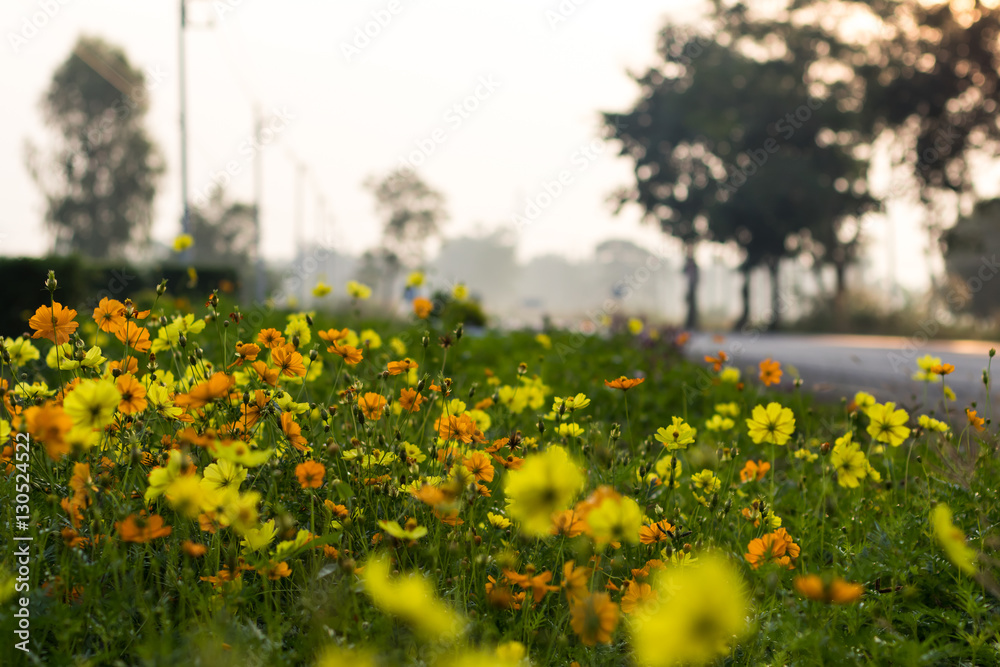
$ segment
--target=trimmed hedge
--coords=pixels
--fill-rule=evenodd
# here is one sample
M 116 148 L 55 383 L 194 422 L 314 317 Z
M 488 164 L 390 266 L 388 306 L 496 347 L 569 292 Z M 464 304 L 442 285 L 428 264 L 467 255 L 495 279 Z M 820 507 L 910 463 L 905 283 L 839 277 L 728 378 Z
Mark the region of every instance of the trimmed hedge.
M 131 298 L 139 303 L 144 296 L 150 296 L 162 279 L 166 278 L 168 292 L 171 296 L 203 299 L 214 289 L 222 287 L 226 291 L 238 289 L 240 284 L 238 270 L 227 267 L 197 267 L 198 279 L 196 286 L 189 286 L 188 267 L 172 264 L 138 267 L 124 262 L 115 264 L 96 264 L 76 256 L 39 258 L 0 258 L 0 335 L 13 337 L 29 331 L 28 320 L 39 306 L 49 303 L 48 293 L 44 286 L 49 270 L 55 271 L 58 284 L 56 299 L 65 306 L 78 310 L 78 322 L 89 316 L 102 297 L 120 299 Z

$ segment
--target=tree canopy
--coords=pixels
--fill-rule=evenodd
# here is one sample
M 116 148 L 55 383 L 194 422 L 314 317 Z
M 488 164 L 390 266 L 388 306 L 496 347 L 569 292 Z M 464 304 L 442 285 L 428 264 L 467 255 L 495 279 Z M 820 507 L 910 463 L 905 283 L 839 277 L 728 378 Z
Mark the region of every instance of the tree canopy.
M 46 198 L 46 222 L 54 237 L 54 247 L 57 252 L 77 252 L 95 258 L 120 257 L 127 248 L 144 245 L 148 240 L 157 181 L 164 169 L 159 151 L 142 126 L 149 98 L 144 74 L 132 66 L 122 51 L 98 38 L 81 37 L 70 55 L 56 71 L 41 104 L 45 120 L 56 132 L 55 148 L 45 157 L 39 149 L 29 146 L 28 167 Z

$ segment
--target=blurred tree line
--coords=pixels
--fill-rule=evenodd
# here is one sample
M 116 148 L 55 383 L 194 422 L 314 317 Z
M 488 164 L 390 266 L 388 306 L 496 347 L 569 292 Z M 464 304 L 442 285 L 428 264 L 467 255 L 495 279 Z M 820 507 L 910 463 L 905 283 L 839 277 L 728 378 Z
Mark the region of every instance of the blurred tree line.
M 1000 15 L 995 1 L 969 0 L 936 3 L 917 0 L 789 0 L 784 3 L 739 3 L 713 0 L 703 23 L 687 26 L 668 24 L 658 35 L 659 62 L 645 72 L 632 75 L 641 90 L 636 104 L 628 111 L 603 113 L 606 136 L 621 143 L 620 153 L 634 163 L 635 182 L 613 193 L 617 206 L 638 205 L 648 220 L 686 244 L 690 258 L 694 247 L 705 241 L 736 244 L 742 254 L 744 313 L 737 326 L 748 324 L 750 270 L 766 265 L 772 276 L 772 326 L 780 314 L 778 264 L 784 258 L 808 255 L 817 271 L 832 265 L 836 278 L 833 308 L 842 317 L 846 306 L 846 268 L 854 261 L 863 242 L 861 216 L 882 209 L 890 197 L 909 197 L 923 203 L 930 232 L 939 238 L 950 211 L 970 210 L 979 199 L 974 182 L 976 159 L 995 156 L 1000 135 L 997 64 L 1000 60 Z M 892 172 L 902 185 L 876 197 L 868 177 L 879 146 L 888 146 Z M 945 250 L 959 248 L 974 226 L 964 225 L 965 232 L 942 238 Z M 689 290 L 689 324 L 696 321 L 695 291 Z M 949 270 L 967 265 L 945 254 Z M 992 226 L 979 226 L 980 238 L 989 237 Z M 971 298 L 949 304 L 964 307 L 978 302 Z M 687 271 L 689 281 L 697 281 L 696 266 Z M 994 313 L 999 303 L 995 299 L 987 310 Z

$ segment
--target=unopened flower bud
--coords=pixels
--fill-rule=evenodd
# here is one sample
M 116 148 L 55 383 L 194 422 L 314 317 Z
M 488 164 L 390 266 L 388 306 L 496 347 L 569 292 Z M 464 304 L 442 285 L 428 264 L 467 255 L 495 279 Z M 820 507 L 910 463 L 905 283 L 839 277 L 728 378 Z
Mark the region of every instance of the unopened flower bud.
M 315 362 L 318 357 L 318 351 L 314 349 L 309 352 L 309 356 L 310 360 L 311 361 Z
M 823 442 L 820 446 L 820 450 L 823 455 L 827 455 L 831 450 L 831 446 L 829 442 Z
M 45 285 L 47 289 L 51 292 L 53 292 L 57 289 L 58 283 L 55 277 L 55 273 L 53 270 L 49 270 L 47 279 Z
M 460 340 L 464 333 L 464 327 L 463 323 L 459 323 L 455 330 L 456 340 Z
M 158 296 L 162 296 L 166 292 L 166 288 L 167 280 L 163 278 L 156 288 L 156 292 Z

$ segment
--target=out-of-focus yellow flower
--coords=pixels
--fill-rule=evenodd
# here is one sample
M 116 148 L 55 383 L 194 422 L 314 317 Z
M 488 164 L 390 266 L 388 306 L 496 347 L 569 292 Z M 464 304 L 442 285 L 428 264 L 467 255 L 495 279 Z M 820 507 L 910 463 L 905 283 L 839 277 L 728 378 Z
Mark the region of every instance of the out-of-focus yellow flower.
M 590 511 L 587 515 L 586 520 L 591 529 L 591 533 L 598 544 L 605 544 L 611 542 L 629 542 L 635 544 L 639 542 L 640 532 L 642 525 L 642 511 L 637 502 L 629 497 L 609 497 L 604 499 L 598 507 Z
M 370 651 L 330 646 L 321 653 L 314 667 L 375 667 L 381 663 L 377 663 L 374 656 Z
M 508 512 L 511 517 L 519 522 L 521 531 L 527 535 L 542 536 L 548 534 L 553 513 L 566 508 L 583 488 L 585 481 L 584 473 L 570 458 L 565 450 L 557 446 L 551 446 L 542 453 L 526 457 L 520 469 L 510 471 L 506 478 L 505 494 L 510 503 Z
M 456 638 L 464 631 L 465 619 L 437 598 L 430 583 L 421 576 L 413 573 L 390 579 L 390 563 L 388 557 L 382 555 L 369 559 L 362 575 L 365 590 L 378 608 L 408 624 L 419 634 L 428 639 L 439 640 Z
M 949 426 L 945 423 L 925 415 L 920 415 L 918 419 L 918 425 L 928 431 L 932 430 L 944 433 L 949 430 Z
M 318 281 L 312 291 L 314 296 L 320 298 L 329 294 L 332 290 L 331 286 L 322 281 Z
M 635 614 L 629 625 L 637 663 L 644 667 L 671 667 L 679 664 L 700 665 L 713 663 L 730 652 L 735 644 L 749 632 L 747 618 L 750 614 L 750 605 L 746 587 L 737 570 L 724 559 L 715 555 L 698 558 L 692 566 L 667 568 L 657 571 L 653 579 L 653 587 L 658 593 L 659 604 L 651 607 L 646 613 Z M 668 637 L 684 638 L 677 641 L 664 641 Z
M 463 283 L 457 283 L 454 287 L 452 291 L 452 297 L 458 301 L 464 301 L 468 298 L 469 292 L 467 286 Z
M 544 333 L 540 333 L 535 336 L 536 343 L 537 341 L 544 349 L 549 350 L 552 348 L 552 344 L 551 337 Z
M 631 334 L 637 335 L 643 332 L 644 325 L 641 319 L 635 318 L 630 318 L 628 321 L 628 329 Z
M 949 560 L 962 571 L 970 575 L 975 574 L 976 570 L 975 560 L 977 555 L 975 550 L 968 546 L 963 532 L 953 524 L 953 514 L 949 506 L 944 503 L 940 503 L 933 508 L 930 519 L 935 538 L 944 550 Z
M 425 281 L 425 277 L 423 272 L 419 271 L 414 271 L 409 274 L 406 285 L 408 287 L 414 288 L 419 287 L 423 285 Z
M 67 395 L 64 401 L 64 410 L 73 419 L 74 425 L 90 428 L 102 429 L 112 423 L 121 397 L 115 385 L 107 380 L 84 380 L 72 391 Z
M 346 290 L 349 296 L 350 296 L 354 299 L 363 300 L 368 299 L 371 295 L 371 288 L 359 282 L 351 280 L 347 283 Z
M 174 252 L 180 253 L 192 246 L 194 241 L 192 236 L 189 234 L 182 234 L 175 237 L 172 245 Z
M 563 437 L 578 437 L 584 434 L 584 429 L 576 423 L 561 423 L 556 429 L 557 434 Z
M 720 370 L 719 378 L 722 382 L 732 384 L 737 384 L 740 380 L 741 375 L 740 370 L 734 367 L 727 367 Z
M 382 340 L 379 334 L 375 331 L 371 329 L 366 329 L 361 331 L 358 337 L 362 345 L 367 345 L 371 350 L 382 348 Z

